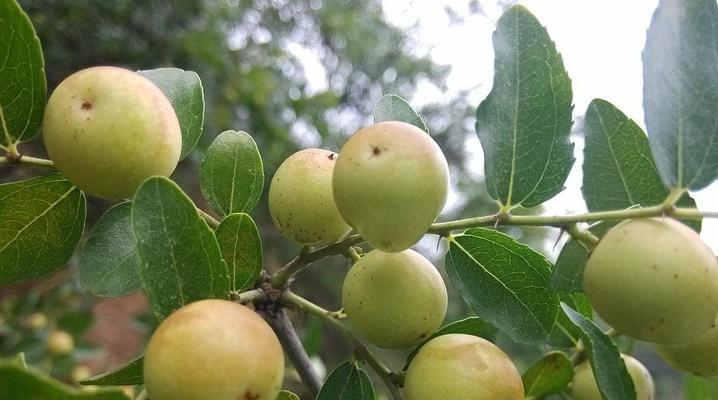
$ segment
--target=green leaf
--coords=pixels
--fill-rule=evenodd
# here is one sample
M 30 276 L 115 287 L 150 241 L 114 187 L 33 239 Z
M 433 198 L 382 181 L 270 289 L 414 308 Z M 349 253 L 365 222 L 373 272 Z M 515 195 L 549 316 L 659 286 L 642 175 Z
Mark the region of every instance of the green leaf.
M 559 312 L 559 297 L 549 289 L 551 266 L 544 256 L 504 234 L 494 230 L 477 228 L 468 230 L 463 234 L 449 237 L 449 250 L 446 257 L 446 269 L 451 280 L 459 293 L 479 317 L 506 333 L 515 341 L 526 343 L 533 343 L 545 340 L 551 332 Z
M 636 400 L 636 395 L 633 383 L 617 348 L 610 338 L 606 335 L 592 322 L 563 303 L 562 308 L 572 323 L 580 328 L 584 345 L 600 391 L 604 400 Z
M 202 84 L 198 75 L 192 71 L 186 71 L 176 68 L 160 68 L 152 70 L 138 71 L 142 75 L 149 79 L 159 87 L 169 100 L 175 111 L 181 128 L 182 140 L 181 159 L 186 157 L 196 145 L 203 131 L 205 104 Z
M 697 190 L 709 185 L 718 176 L 718 123 L 715 117 L 718 94 L 718 6 L 715 0 L 661 0 L 650 25 L 643 55 L 644 100 L 645 118 L 650 143 L 661 178 L 667 187 Z
M 51 175 L 0 185 L 0 252 L 0 284 L 7 284 L 45 275 L 63 266 L 70 258 L 81 237 L 84 228 L 86 204 L 84 194 L 59 175 Z
M 585 141 L 583 171 L 583 195 L 589 211 L 598 211 L 624 209 L 636 206 L 651 206 L 661 204 L 669 194 L 669 190 L 662 183 L 652 157 L 648 139 L 640 127 L 609 102 L 595 98 L 589 105 L 586 114 L 584 123 Z M 686 194 L 677 204 L 686 207 L 695 207 L 695 202 Z M 700 232 L 700 221 L 693 220 L 686 222 Z
M 407 369 L 411 361 L 422 347 L 428 342 L 436 337 L 448 334 L 466 334 L 481 337 L 490 341 L 494 342 L 498 333 L 498 330 L 490 324 L 478 317 L 469 317 L 464 319 L 452 322 L 442 327 L 414 348 L 407 358 L 403 370 Z
M 215 233 L 223 257 L 229 269 L 232 291 L 240 291 L 252 286 L 259 276 L 262 266 L 262 246 L 260 237 L 255 223 L 249 215 L 241 213 L 228 215 L 222 220 Z
M 685 382 L 685 400 L 713 400 L 718 398 L 718 379 L 714 378 L 709 378 L 699 377 L 691 374 L 687 374 L 684 376 Z
M 574 347 L 580 339 L 581 334 L 580 329 L 575 326 L 568 318 L 565 313 L 560 312 L 558 316 L 552 332 L 547 342 L 549 344 L 556 347 Z M 559 300 L 568 305 L 589 320 L 593 320 L 593 309 L 586 296 L 582 293 L 559 293 Z
M 47 86 L 44 68 L 44 62 L 41 45 L 31 22 L 15 0 L 0 1 L 0 39 L 0 57 L 3 61 L 0 66 L 0 145 L 8 146 L 16 140 L 28 140 L 36 135 L 41 124 L 47 95 Z
M 144 383 L 143 368 L 144 357 L 140 357 L 133 360 L 116 370 L 109 372 L 84 380 L 80 382 L 83 385 L 96 385 L 115 386 L 140 385 Z
M 568 140 L 571 128 L 572 98 L 571 83 L 560 56 L 546 30 L 534 16 L 522 6 L 512 6 L 499 19 L 493 38 L 495 57 L 494 85 L 489 95 L 478 107 L 476 128 L 485 156 L 485 172 L 489 195 L 507 208 L 520 205 L 527 207 L 539 205 L 563 190 L 565 181 L 573 164 L 573 144 Z
M 132 207 L 132 202 L 126 202 L 114 206 L 106 211 L 102 217 L 95 225 L 81 253 L 79 263 L 80 281 L 83 287 L 95 295 L 111 297 L 123 296 L 140 289 L 142 285 L 139 274 L 140 260 L 132 227 L 131 213 Z
M 295 394 L 289 391 L 283 390 L 282 390 L 277 398 L 277 400 L 301 400 L 298 395 Z
M 98 388 L 91 391 L 76 389 L 68 386 L 43 374 L 38 370 L 24 367 L 15 362 L 0 362 L 0 399 L 37 400 L 128 400 L 127 396 L 119 389 L 104 389 Z
M 430 133 L 422 117 L 401 97 L 393 94 L 388 94 L 380 98 L 374 108 L 374 117 L 375 123 L 386 121 L 398 121 L 407 123 L 415 126 L 428 133 Z
M 552 273 L 551 282 L 551 287 L 555 290 L 568 293 L 583 291 L 583 275 L 587 261 L 589 256 L 589 252 L 585 245 L 572 239 L 565 243 L 557 259 Z M 602 222 L 588 229 L 595 235 L 602 236 L 616 222 Z
M 374 400 L 375 396 L 371 381 L 369 377 L 364 370 L 358 368 L 355 364 L 347 362 L 339 366 L 331 372 L 317 397 L 317 400 Z
M 223 259 L 214 233 L 198 213 L 190 198 L 172 181 L 163 177 L 153 177 L 144 182 L 136 193 L 132 208 L 132 223 L 141 262 L 139 271 L 143 286 L 157 316 L 162 319 L 178 308 L 191 302 L 209 298 L 227 298 L 230 288 L 230 282 L 227 266 Z
M 200 173 L 200 185 L 204 195 L 216 211 L 225 216 L 234 213 L 251 211 L 258 202 L 262 192 L 264 183 L 264 175 L 262 159 L 256 144 L 250 135 L 244 132 L 230 130 L 222 133 L 216 138 L 207 151 L 206 156 L 202 162 Z
M 573 375 L 573 366 L 566 354 L 556 351 L 547 353 L 543 356 L 528 369 L 522 376 L 525 394 L 526 397 L 532 396 L 536 398 L 541 398 L 550 394 L 559 393 L 571 382 Z

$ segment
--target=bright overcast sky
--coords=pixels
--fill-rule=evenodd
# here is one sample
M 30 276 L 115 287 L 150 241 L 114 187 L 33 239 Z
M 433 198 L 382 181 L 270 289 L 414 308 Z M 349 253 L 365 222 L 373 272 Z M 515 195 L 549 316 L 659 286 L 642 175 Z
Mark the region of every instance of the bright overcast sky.
M 587 106 L 593 98 L 599 97 L 610 101 L 641 126 L 645 126 L 643 119 L 642 98 L 642 76 L 641 53 L 645 43 L 645 33 L 658 0 L 627 1 L 623 0 L 524 0 L 517 2 L 528 8 L 547 28 L 563 57 L 566 68 L 573 82 L 575 116 L 583 115 Z M 414 106 L 447 99 L 460 89 L 472 89 L 471 98 L 476 106 L 491 90 L 493 71 L 493 55 L 491 36 L 501 11 L 494 0 L 479 0 L 485 15 L 469 15 L 468 0 L 431 1 L 427 0 L 384 0 L 384 10 L 389 19 L 402 28 L 418 27 L 416 33 L 424 51 L 430 54 L 437 63 L 451 66 L 452 70 L 447 83 L 449 90 L 444 92 L 426 84 L 411 101 Z M 582 143 L 578 138 L 576 165 L 566 184 L 568 189 L 545 204 L 548 213 L 561 213 L 586 211 L 580 196 L 581 176 L 580 172 Z M 714 185 L 694 195 L 700 209 L 718 210 L 718 185 Z M 718 253 L 718 221 L 705 220 L 701 236 Z M 477 160 L 477 169 L 483 171 L 483 155 L 477 138 L 468 143 Z M 453 24 L 444 7 L 450 7 L 464 21 Z

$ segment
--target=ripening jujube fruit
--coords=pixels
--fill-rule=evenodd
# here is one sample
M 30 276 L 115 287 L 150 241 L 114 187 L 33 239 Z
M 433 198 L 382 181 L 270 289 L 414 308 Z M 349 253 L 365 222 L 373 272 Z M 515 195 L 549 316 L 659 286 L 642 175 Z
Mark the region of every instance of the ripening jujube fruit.
M 702 376 L 718 376 L 718 334 L 718 326 L 715 325 L 707 331 L 696 341 L 680 345 L 656 345 L 657 354 L 672 367 L 676 369 Z
M 681 344 L 696 340 L 713 324 L 718 308 L 718 263 L 712 252 L 694 231 L 676 220 L 665 218 L 625 220 L 608 231 L 593 251 L 587 263 L 583 280 L 584 290 L 597 313 L 620 333 L 641 340 L 664 344 Z
M 592 368 L 588 360 L 586 360 L 577 365 L 574 369 L 574 373 L 571 388 L 571 394 L 574 400 L 603 400 L 595 379 Z M 654 383 L 650 373 L 644 365 L 634 358 L 628 355 L 622 354 L 621 356 L 629 374 L 633 382 L 636 395 L 636 400 L 655 400 L 655 393 Z
M 268 195 L 269 209 L 273 221 L 284 236 L 297 243 L 306 246 L 321 246 L 336 242 L 348 234 L 352 229 L 342 218 L 334 201 L 332 193 L 332 174 L 335 166 L 337 155 L 331 151 L 311 148 L 298 151 L 286 159 L 277 170 L 271 182 Z
M 463 334 L 448 334 L 434 338 L 422 346 L 411 362 L 407 370 L 404 383 L 404 392 L 406 400 L 446 400 L 450 399 L 475 400 L 524 400 L 523 384 L 520 375 L 510 359 L 499 347 L 480 337 Z
M 449 181 L 449 173 L 447 161 L 438 145 L 427 133 L 412 125 L 395 121 L 375 123 L 360 130 L 350 137 L 341 150 L 337 161 L 333 179 L 334 199 L 344 219 L 372 246 L 383 251 L 394 252 L 405 250 L 419 241 L 442 210 L 447 197 Z
M 46 342 L 48 351 L 52 356 L 59 357 L 66 355 L 70 353 L 74 350 L 74 339 L 68 332 L 60 330 L 56 330 L 49 334 Z
M 378 250 L 374 250 L 364 256 L 352 266 L 345 279 L 342 290 L 342 299 L 344 310 L 353 328 L 368 341 L 378 346 L 388 348 L 405 348 L 419 343 L 433 333 L 441 324 L 446 314 L 448 302 L 447 291 L 441 276 L 433 264 L 417 252 L 410 250 L 394 253 L 388 253 Z
M 202 300 L 187 305 L 174 312 L 162 322 L 152 336 L 146 350 L 144 365 L 144 383 L 151 400 L 233 400 L 242 399 L 275 400 L 280 392 L 284 374 L 284 360 L 283 351 L 278 339 L 267 323 L 257 314 L 247 307 L 225 300 Z
M 43 126 L 44 143 L 51 158 L 60 172 L 75 185 L 87 193 L 98 197 L 116 199 L 131 197 L 143 181 L 154 175 L 170 176 L 179 161 L 182 141 L 179 123 L 173 107 L 159 88 L 146 78 L 135 72 L 120 68 L 103 66 L 84 69 L 69 76 L 59 84 L 50 97 L 45 110 Z

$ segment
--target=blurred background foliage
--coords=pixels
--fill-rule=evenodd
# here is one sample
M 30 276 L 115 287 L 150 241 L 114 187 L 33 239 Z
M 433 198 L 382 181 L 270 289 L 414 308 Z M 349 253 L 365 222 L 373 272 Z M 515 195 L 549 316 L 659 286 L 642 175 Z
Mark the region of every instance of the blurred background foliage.
M 320 147 L 338 151 L 346 137 L 372 121 L 372 107 L 383 94 L 394 93 L 410 100 L 420 84 L 431 84 L 442 90 L 451 66 L 438 65 L 418 51 L 411 31 L 398 29 L 386 20 L 380 1 L 326 0 L 19 0 L 35 26 L 43 46 L 49 90 L 73 72 L 93 65 L 116 65 L 138 70 L 172 66 L 197 72 L 203 81 L 206 101 L 205 133 L 196 150 L 180 164 L 173 177 L 202 209 L 209 210 L 198 189 L 198 167 L 209 144 L 223 129 L 245 130 L 255 138 L 264 159 L 267 185 L 280 162 L 299 148 Z M 75 257 L 65 269 L 50 278 L 0 289 L 0 357 L 25 351 L 29 361 L 69 382 L 118 366 L 139 354 L 155 323 L 141 293 L 118 299 L 95 299 L 79 287 Z M 450 160 L 453 189 L 450 203 L 441 219 L 451 219 L 496 212 L 496 206 L 486 194 L 480 174 L 470 168 L 465 142 L 474 136 L 474 115 L 476 104 L 469 104 L 466 92 L 458 92 L 448 101 L 428 104 L 420 110 L 432 134 Z M 301 274 L 295 285 L 297 291 L 327 308 L 340 308 L 340 288 L 349 263 L 337 257 L 317 264 Z M 339 336 L 315 321 L 297 320 L 310 353 L 321 357 L 328 370 L 348 356 L 348 349 Z M 252 214 L 263 236 L 266 269 L 274 270 L 292 258 L 299 248 L 281 237 L 272 224 L 267 211 L 266 195 Z M 46 339 L 55 330 L 69 331 L 75 338 L 74 352 L 60 355 L 49 353 Z M 550 248 L 557 236 L 556 232 L 547 243 L 544 229 L 520 230 L 513 227 L 509 233 L 538 249 Z M 89 198 L 87 231 L 111 203 Z M 429 237 L 419 247 L 441 267 L 441 254 L 436 237 Z M 469 310 L 452 289 L 453 295 L 448 321 L 469 315 Z M 29 173 L 19 169 L 0 170 L 0 181 L 18 180 Z M 42 145 L 38 141 L 22 145 L 23 153 L 43 155 Z M 405 353 L 387 352 L 391 366 L 400 367 Z M 527 363 L 539 356 L 537 351 L 522 349 Z M 475 12 L 482 12 L 476 1 Z

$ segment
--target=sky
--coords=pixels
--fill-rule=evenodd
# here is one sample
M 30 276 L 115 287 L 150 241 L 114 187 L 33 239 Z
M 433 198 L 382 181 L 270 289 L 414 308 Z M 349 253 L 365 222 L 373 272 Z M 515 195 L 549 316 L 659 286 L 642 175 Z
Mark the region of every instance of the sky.
M 593 98 L 602 98 L 610 101 L 645 129 L 642 101 L 642 70 L 641 53 L 645 43 L 646 31 L 659 0 L 524 0 L 517 2 L 530 10 L 547 29 L 562 56 L 573 85 L 574 101 L 574 117 L 582 116 Z M 493 53 L 491 35 L 502 10 L 494 1 L 479 0 L 483 13 L 472 15 L 469 11 L 469 0 L 384 0 L 384 11 L 389 21 L 405 29 L 412 29 L 420 45 L 417 51 L 421 54 L 428 54 L 439 64 L 452 66 L 447 83 L 447 90 L 443 91 L 429 84 L 422 85 L 410 103 L 417 108 L 432 102 L 449 100 L 458 90 L 470 89 L 470 98 L 477 106 L 491 90 L 493 71 Z M 571 137 L 576 144 L 576 163 L 566 183 L 566 189 L 544 205 L 546 214 L 563 214 L 587 211 L 580 193 L 583 140 L 579 137 Z M 718 211 L 718 183 L 693 195 L 700 209 Z M 705 220 L 701 236 L 714 252 L 718 252 L 718 220 Z M 478 138 L 472 135 L 466 147 L 475 161 L 471 167 L 478 173 L 483 173 L 483 155 Z

